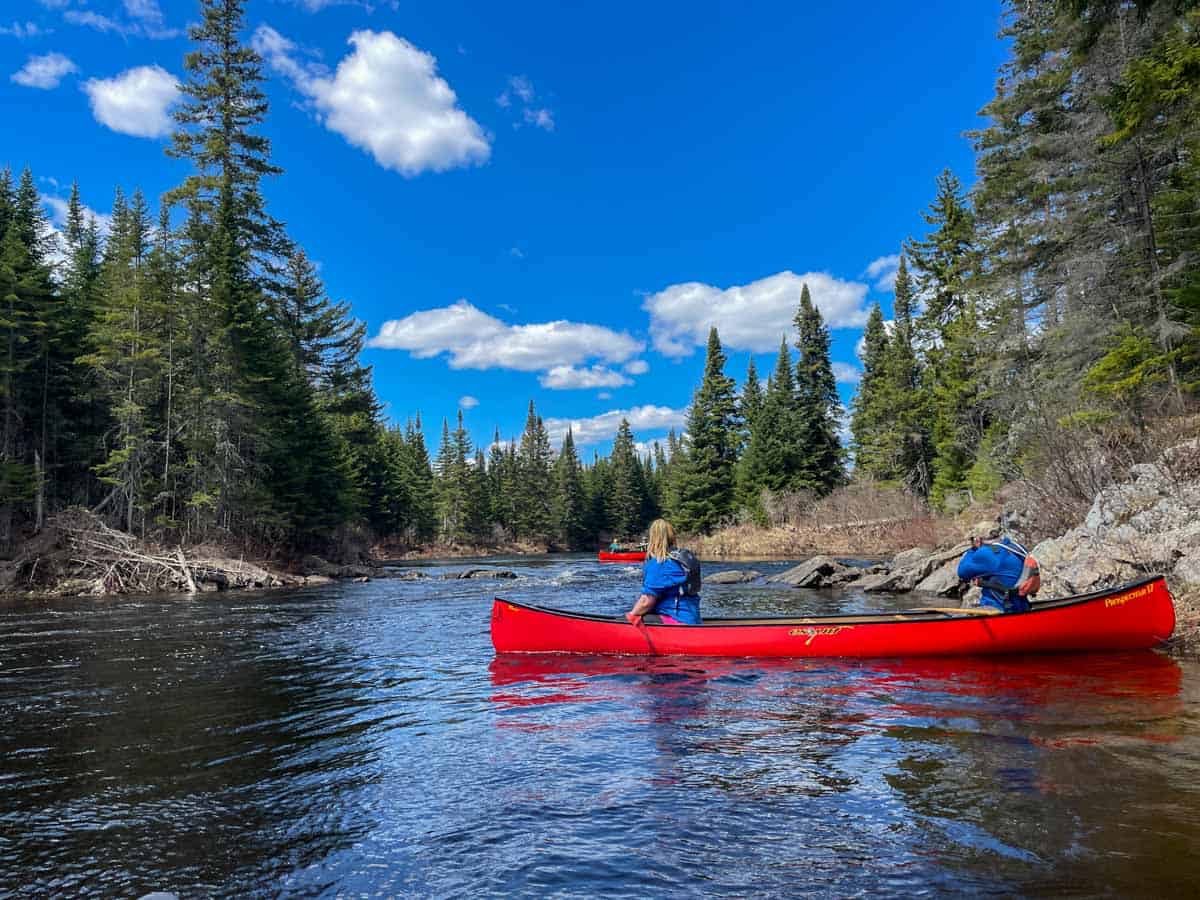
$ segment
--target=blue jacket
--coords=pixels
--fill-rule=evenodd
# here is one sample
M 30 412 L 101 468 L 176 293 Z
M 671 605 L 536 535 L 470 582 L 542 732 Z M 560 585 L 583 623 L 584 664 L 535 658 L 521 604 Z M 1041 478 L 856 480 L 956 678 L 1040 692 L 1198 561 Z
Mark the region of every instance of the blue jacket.
M 1015 588 L 1019 582 L 1024 563 L 1023 556 L 1017 553 L 1018 547 L 1006 538 L 996 544 L 986 543 L 975 549 L 968 550 L 961 559 L 957 571 L 960 580 L 982 579 L 985 584 L 990 581 L 1009 589 Z M 984 586 L 981 604 L 995 607 L 1007 612 L 1024 611 L 1030 609 L 1028 598 L 1011 593 L 1006 597 L 1004 592 Z
M 686 581 L 686 572 L 681 564 L 670 558 L 660 562 L 648 555 L 644 563 L 642 592 L 656 598 L 656 603 L 652 611 L 657 614 L 665 614 L 685 624 L 701 624 L 698 596 L 681 596 L 681 589 Z

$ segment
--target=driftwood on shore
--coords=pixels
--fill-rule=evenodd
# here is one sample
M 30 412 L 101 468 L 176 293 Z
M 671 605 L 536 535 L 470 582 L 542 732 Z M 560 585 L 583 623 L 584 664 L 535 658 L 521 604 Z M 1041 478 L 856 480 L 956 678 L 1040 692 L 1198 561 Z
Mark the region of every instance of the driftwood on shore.
M 182 547 L 165 547 L 139 541 L 135 536 L 108 526 L 101 518 L 83 509 L 68 509 L 50 519 L 42 533 L 26 544 L 21 555 L 0 571 L 0 590 L 67 595 L 95 595 L 170 592 L 194 593 L 231 588 L 268 587 L 304 581 L 269 571 L 256 564 L 211 553 L 192 553 L 190 560 Z

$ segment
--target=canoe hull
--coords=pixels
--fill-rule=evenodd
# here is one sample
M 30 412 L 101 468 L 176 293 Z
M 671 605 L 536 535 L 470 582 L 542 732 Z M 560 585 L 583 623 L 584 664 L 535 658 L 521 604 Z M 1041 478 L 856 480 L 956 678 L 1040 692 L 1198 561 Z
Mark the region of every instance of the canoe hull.
M 711 620 L 700 626 L 631 625 L 621 619 L 533 607 L 497 598 L 492 608 L 491 637 L 497 653 L 519 652 L 742 657 L 904 657 L 1147 649 L 1169 638 L 1176 624 L 1172 598 L 1162 577 L 1090 594 L 1039 603 L 1030 612 L 993 616 L 914 612 L 802 618 Z
M 605 562 L 643 563 L 645 559 L 646 552 L 619 552 L 615 553 L 606 551 L 600 551 L 598 555 L 598 561 Z

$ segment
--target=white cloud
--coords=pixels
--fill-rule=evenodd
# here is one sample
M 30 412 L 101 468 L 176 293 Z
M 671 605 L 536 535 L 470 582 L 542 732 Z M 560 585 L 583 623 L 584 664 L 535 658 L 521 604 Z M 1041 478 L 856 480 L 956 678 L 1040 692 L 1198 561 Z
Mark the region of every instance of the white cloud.
M 91 79 L 83 83 L 83 90 L 88 94 L 94 116 L 98 122 L 117 132 L 134 136 L 152 138 L 164 136 L 171 131 L 172 125 L 168 110 L 180 95 L 176 77 L 157 66 L 143 66 L 131 69 L 110 79 Z
M 0 35 L 11 36 L 21 40 L 37 37 L 51 33 L 51 31 L 43 28 L 31 21 L 27 21 L 23 23 L 18 21 L 13 21 L 11 26 L 6 26 L 0 25 Z
M 458 403 L 459 407 L 465 410 L 473 409 L 479 405 L 479 400 L 471 395 L 465 395 L 460 397 Z
M 622 409 L 613 410 L 593 417 L 581 419 L 546 418 L 545 425 L 553 441 L 559 442 L 569 426 L 572 430 L 575 442 L 580 445 L 592 445 L 612 440 L 615 436 L 621 420 L 627 419 L 634 433 L 649 431 L 664 431 L 671 428 L 682 428 L 686 421 L 686 410 L 650 405 L 644 405 L 626 410 Z
M 41 200 L 49 212 L 49 222 L 56 231 L 64 229 L 66 225 L 69 206 L 67 198 L 52 195 L 42 194 Z M 101 236 L 106 236 L 111 232 L 112 219 L 111 215 L 97 212 L 85 205 L 82 209 L 85 224 L 90 217 L 95 219 Z
M 510 325 L 482 311 L 464 299 L 445 307 L 413 313 L 402 319 L 385 322 L 378 335 L 370 340 L 369 347 L 407 350 L 420 359 L 448 353 L 450 367 L 480 369 L 503 368 L 529 372 L 550 370 L 557 366 L 573 366 L 595 359 L 608 363 L 622 363 L 644 350 L 644 345 L 627 333 L 614 331 L 605 327 L 562 320 L 524 325 Z
M 68 10 L 63 15 L 65 21 L 72 24 L 89 27 L 102 32 L 112 32 L 120 34 L 130 34 L 134 29 L 130 26 L 120 23 L 106 16 L 87 10 Z
M 611 399 L 612 395 L 609 391 L 602 391 L 597 394 L 597 398 L 601 400 L 606 400 Z
M 526 108 L 523 113 L 524 121 L 528 124 L 532 124 L 547 131 L 553 131 L 555 126 L 552 113 L 549 109 L 543 108 Z
M 523 124 L 530 124 L 547 131 L 553 131 L 555 127 L 554 114 L 549 108 L 538 102 L 537 94 L 529 78 L 522 75 L 509 77 L 507 88 L 496 98 L 497 105 L 504 109 L 512 109 L 514 116 L 520 115 L 513 123 L 513 128 L 519 128 Z
M 589 368 L 579 368 L 568 365 L 560 365 L 552 368 L 539 378 L 540 384 L 545 388 L 554 390 L 608 388 L 632 385 L 632 381 L 620 373 L 601 365 L 594 365 Z
M 369 153 L 380 165 L 410 178 L 427 171 L 439 172 L 486 162 L 490 155 L 490 136 L 457 105 L 457 95 L 436 72 L 437 58 L 391 32 L 355 31 L 348 40 L 355 49 L 339 63 L 332 76 L 320 66 L 302 64 L 295 59 L 296 45 L 265 24 L 254 33 L 253 45 L 275 70 L 287 77 L 308 99 L 323 125 Z
M 877 290 L 884 291 L 894 290 L 896 275 L 898 270 L 900 258 L 900 254 L 891 254 L 876 259 L 869 264 L 864 273 L 867 278 L 874 279 L 874 285 Z
M 62 53 L 52 52 L 41 56 L 31 56 L 19 71 L 10 76 L 11 81 L 23 86 L 41 89 L 55 89 L 65 76 L 78 71 L 78 66 Z
M 623 366 L 624 371 L 632 375 L 642 375 L 649 371 L 649 364 L 644 360 L 640 359 L 636 359 L 630 361 Z
M 747 284 L 723 289 L 697 282 L 677 284 L 646 297 L 643 306 L 651 315 L 650 332 L 655 349 L 669 357 L 683 357 L 706 343 L 710 326 L 718 328 L 723 347 L 766 353 L 778 348 L 781 337 L 795 338 L 793 319 L 798 308 L 803 284 L 808 285 L 812 299 L 830 328 L 862 327 L 869 313 L 863 304 L 868 289 L 865 284 L 844 281 L 820 272 L 799 275 L 786 271 Z
M 161 27 L 163 23 L 163 14 L 157 0 L 122 0 L 126 12 L 129 16 L 156 28 Z
M 832 364 L 833 373 L 837 382 L 848 384 L 856 384 L 861 380 L 862 372 L 856 367 L 850 364 L 838 361 L 834 361 Z

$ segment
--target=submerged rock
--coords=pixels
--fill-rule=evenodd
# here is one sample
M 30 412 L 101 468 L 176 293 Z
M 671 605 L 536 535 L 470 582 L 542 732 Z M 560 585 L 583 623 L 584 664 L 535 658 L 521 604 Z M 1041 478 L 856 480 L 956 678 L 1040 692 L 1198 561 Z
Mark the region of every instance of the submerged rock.
M 762 574 L 755 570 L 727 570 L 704 576 L 703 580 L 705 584 L 736 584 L 752 582 L 761 578 Z
M 480 569 L 469 569 L 462 572 L 445 574 L 443 578 L 450 579 L 514 579 L 518 577 L 516 573 L 506 570 Z

